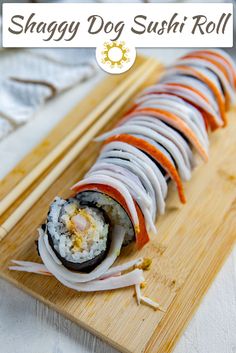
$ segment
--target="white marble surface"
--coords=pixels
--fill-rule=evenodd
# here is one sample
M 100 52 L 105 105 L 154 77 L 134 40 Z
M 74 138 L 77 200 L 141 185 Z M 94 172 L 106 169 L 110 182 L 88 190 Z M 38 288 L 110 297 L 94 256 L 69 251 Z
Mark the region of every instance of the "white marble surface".
M 36 300 L 20 291 L 4 280 L 0 280 L 0 352 L 7 353 L 66 353 L 97 352 L 112 353 L 117 351 Z M 183 334 L 174 351 L 176 353 L 236 353 L 236 248 L 230 256 L 203 300 L 198 310 Z M 86 93 L 103 75 L 99 74 L 96 78 L 65 93 L 50 102 L 38 112 L 34 120 L 4 140 L 0 145 L 0 179 L 34 146 L 44 137 L 47 133 Z M 168 50 L 148 50 L 148 54 L 153 55 L 166 62 L 170 62 L 185 51 L 170 49 Z

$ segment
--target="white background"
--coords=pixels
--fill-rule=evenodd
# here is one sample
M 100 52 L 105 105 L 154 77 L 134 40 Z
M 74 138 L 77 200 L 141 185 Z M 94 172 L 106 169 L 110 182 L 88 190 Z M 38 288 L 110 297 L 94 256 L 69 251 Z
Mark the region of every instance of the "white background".
M 115 353 L 115 350 L 78 326 L 44 305 L 35 299 L 25 294 L 5 281 L 0 279 L 0 353 Z M 174 353 L 236 353 L 236 250 L 235 248 L 204 298 L 202 303 L 178 343 Z M 39 112 L 34 120 L 11 135 L 0 144 L 0 159 L 1 163 L 0 178 L 16 164 L 23 156 L 27 152 L 42 139 L 56 122 L 64 116 L 98 81 L 105 74 L 101 74 L 89 82 L 78 86 L 51 101 Z M 155 56 L 167 64 L 177 57 L 184 54 L 185 50 L 145 50 L 145 53 Z

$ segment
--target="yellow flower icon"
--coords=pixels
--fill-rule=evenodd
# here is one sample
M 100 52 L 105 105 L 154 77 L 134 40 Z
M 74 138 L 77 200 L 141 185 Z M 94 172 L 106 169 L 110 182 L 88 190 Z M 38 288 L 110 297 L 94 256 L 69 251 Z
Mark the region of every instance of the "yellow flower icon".
M 121 68 L 124 64 L 129 62 L 129 58 L 128 54 L 130 50 L 126 47 L 125 42 L 118 42 L 114 41 L 112 42 L 105 42 L 104 45 L 104 50 L 101 52 L 102 56 L 102 63 L 109 65 L 111 69 L 112 68 L 116 67 Z

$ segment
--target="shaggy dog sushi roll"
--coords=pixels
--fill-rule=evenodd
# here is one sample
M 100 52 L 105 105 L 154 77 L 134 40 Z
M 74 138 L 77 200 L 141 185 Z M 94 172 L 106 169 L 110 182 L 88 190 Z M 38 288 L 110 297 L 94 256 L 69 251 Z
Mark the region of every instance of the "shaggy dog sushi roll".
M 124 239 L 124 245 L 133 240 L 134 236 L 134 228 L 127 213 L 120 204 L 110 197 L 99 192 L 90 190 L 79 193 L 74 197 L 67 200 L 57 197 L 51 205 L 46 222 L 41 228 L 48 236 L 49 244 L 52 250 L 65 267 L 71 270 L 83 272 L 90 272 L 102 262 L 106 256 L 110 247 L 112 230 L 115 224 L 118 224 L 125 227 L 126 233 Z
M 149 240 L 149 233 L 157 234 L 156 223 L 159 216 L 164 214 L 169 182 L 174 181 L 181 202 L 185 204 L 184 182 L 190 180 L 194 168 L 199 162 L 199 156 L 205 163 L 208 159 L 209 147 L 209 132 L 228 125 L 226 113 L 235 98 L 236 80 L 236 67 L 228 55 L 218 50 L 199 50 L 188 54 L 181 58 L 162 75 L 159 82 L 141 92 L 130 109 L 113 129 L 98 137 L 96 141 L 103 141 L 103 146 L 97 160 L 84 177 L 72 186 L 73 194 L 66 200 L 58 197 L 51 203 L 46 221 L 39 229 L 38 250 L 43 264 L 20 261 L 12 261 L 16 264 L 11 269 L 53 276 L 64 285 L 75 290 L 84 292 L 116 289 L 134 285 L 138 303 L 143 302 L 160 310 L 159 304 L 141 295 L 141 290 L 144 279 L 143 270 L 149 268 L 151 260 L 140 258 L 118 265 L 114 264 L 121 251 L 123 246 L 135 241 L 137 249 L 141 249 Z

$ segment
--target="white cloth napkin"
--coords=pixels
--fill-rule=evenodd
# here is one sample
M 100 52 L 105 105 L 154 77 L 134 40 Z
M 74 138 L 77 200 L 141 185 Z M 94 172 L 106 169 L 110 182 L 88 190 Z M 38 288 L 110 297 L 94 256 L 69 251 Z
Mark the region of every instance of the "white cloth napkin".
M 48 99 L 76 84 L 89 78 L 96 71 L 92 51 L 83 49 L 53 49 L 39 49 L 33 50 L 6 50 L 0 51 L 0 95 L 1 99 L 0 110 L 0 140 L 18 126 L 30 120 L 39 107 Z
M 46 49 L 42 48 L 38 49 L 5 49 L 1 48 L 0 53 L 0 141 L 16 128 L 32 119 L 40 106 L 44 104 L 47 100 L 78 83 L 88 79 L 95 74 L 97 67 L 95 63 L 95 56 L 92 49 Z M 0 17 L 0 39 L 1 37 L 1 15 Z

